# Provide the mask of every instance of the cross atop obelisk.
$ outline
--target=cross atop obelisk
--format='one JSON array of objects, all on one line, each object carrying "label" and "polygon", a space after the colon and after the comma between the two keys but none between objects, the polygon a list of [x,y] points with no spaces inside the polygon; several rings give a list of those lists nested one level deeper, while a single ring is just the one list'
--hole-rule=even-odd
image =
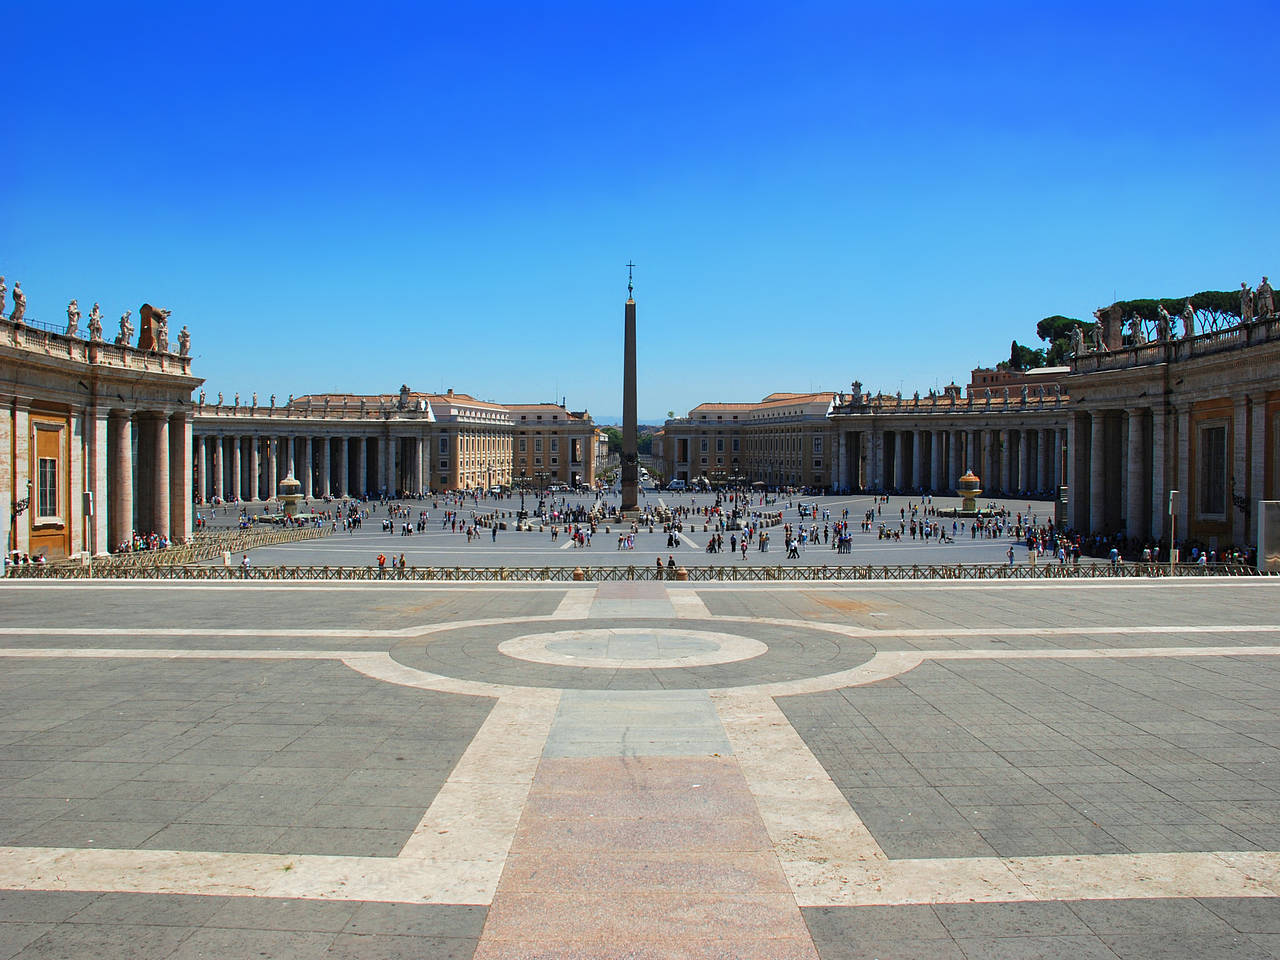
[{"label": "cross atop obelisk", "polygon": [[621,511],[638,513],[639,485],[637,431],[636,320],[636,308],[633,296],[633,263],[628,262],[628,297],[624,310],[623,434],[621,462]]}]

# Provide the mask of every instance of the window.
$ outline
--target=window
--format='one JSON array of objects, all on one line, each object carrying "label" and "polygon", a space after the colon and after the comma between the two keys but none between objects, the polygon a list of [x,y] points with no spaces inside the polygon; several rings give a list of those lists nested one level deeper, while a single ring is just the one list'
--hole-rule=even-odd
[{"label": "window", "polygon": [[814,469],[821,469],[823,462],[821,458],[815,458],[813,462]]},{"label": "window", "polygon": [[1213,515],[1225,517],[1226,511],[1227,429],[1225,423],[1201,427],[1200,435],[1199,476],[1199,511],[1201,515]]},{"label": "window", "polygon": [[534,436],[534,453],[542,453],[542,436]]},{"label": "window", "polygon": [[735,453],[739,452],[740,447],[739,444],[740,442],[738,437],[734,437],[732,440],[732,451]]},{"label": "window", "polygon": [[553,436],[550,440],[550,451],[553,453],[557,453],[559,448],[558,445],[558,438]]},{"label": "window", "polygon": [[724,437],[716,437],[716,453],[724,453]]},{"label": "window", "polygon": [[701,465],[705,467],[706,466],[708,462],[708,458],[704,456],[702,457],[701,458]]},{"label": "window", "polygon": [[439,439],[439,454],[448,454],[448,438],[442,435]]},{"label": "window", "polygon": [[704,436],[701,439],[700,444],[700,451],[703,453],[707,453],[709,448],[708,443],[708,438]]},{"label": "window", "polygon": [[558,457],[554,456],[550,458],[550,465],[554,466],[558,465]]},{"label": "window", "polygon": [[821,454],[823,450],[823,439],[820,435],[813,438],[813,450],[814,454]]},{"label": "window", "polygon": [[58,516],[57,462],[55,458],[43,458],[38,459],[38,488],[36,517],[41,519],[54,518]]},{"label": "window", "polygon": [[519,453],[525,453],[526,451],[527,438],[522,435],[519,439]]}]

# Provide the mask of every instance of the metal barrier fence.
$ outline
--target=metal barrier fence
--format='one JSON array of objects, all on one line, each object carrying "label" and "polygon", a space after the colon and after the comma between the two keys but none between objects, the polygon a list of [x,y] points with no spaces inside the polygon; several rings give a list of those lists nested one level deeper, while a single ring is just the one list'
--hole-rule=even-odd
[{"label": "metal barrier fence", "polygon": [[[677,569],[642,566],[554,567],[417,567],[380,569],[375,566],[259,566],[242,569],[236,566],[210,565],[179,565],[147,566],[128,564],[111,567],[94,565],[92,576],[130,579],[197,580],[400,581],[663,581],[715,582],[994,580],[1098,579],[1169,577],[1169,565],[1136,563],[1112,565],[1102,562],[1077,565],[1039,564],[973,564],[801,566],[691,566]],[[8,576],[16,578],[79,579],[91,575],[83,565],[72,564],[12,567]],[[1267,576],[1251,566],[1241,564],[1185,565],[1174,567],[1174,577],[1230,576]]]},{"label": "metal barrier fence", "polygon": [[29,565],[10,568],[9,576],[66,576],[73,578],[80,576],[107,577],[164,577],[166,571],[219,558],[225,553],[240,554],[259,547],[314,539],[327,536],[332,532],[331,527],[304,527],[196,532],[191,541],[158,550],[147,550],[117,554],[92,560],[92,571],[80,560],[72,558],[45,565]]}]

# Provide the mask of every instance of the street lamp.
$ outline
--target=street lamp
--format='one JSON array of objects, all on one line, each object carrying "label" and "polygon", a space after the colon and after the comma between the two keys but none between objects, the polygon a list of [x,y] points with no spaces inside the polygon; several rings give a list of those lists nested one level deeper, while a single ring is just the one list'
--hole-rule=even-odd
[{"label": "street lamp", "polygon": [[524,520],[527,516],[525,508],[526,471],[522,467],[520,474],[520,485],[521,501],[520,518]]},{"label": "street lamp", "polygon": [[1168,511],[1170,526],[1170,547],[1169,568],[1170,576],[1174,576],[1174,569],[1176,553],[1176,524],[1175,503],[1176,497],[1181,492],[1175,489],[1170,489],[1168,493]]}]

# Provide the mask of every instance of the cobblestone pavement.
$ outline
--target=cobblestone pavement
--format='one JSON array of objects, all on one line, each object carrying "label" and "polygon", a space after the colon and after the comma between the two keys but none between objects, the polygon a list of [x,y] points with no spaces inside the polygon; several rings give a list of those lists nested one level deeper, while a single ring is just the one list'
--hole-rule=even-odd
[{"label": "cobblestone pavement", "polygon": [[73,957],[848,957],[1033,958],[1280,957],[1280,582],[1205,579],[1196,581],[717,584],[361,584],[5,582],[0,591],[0,958]]}]

